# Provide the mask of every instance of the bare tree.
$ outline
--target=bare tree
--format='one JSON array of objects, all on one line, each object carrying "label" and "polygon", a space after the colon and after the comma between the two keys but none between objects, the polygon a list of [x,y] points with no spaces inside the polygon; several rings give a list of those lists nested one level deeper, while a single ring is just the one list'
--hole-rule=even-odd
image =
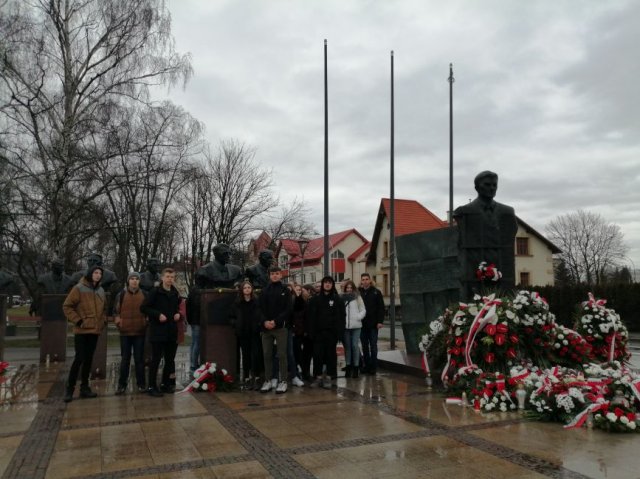
[{"label": "bare tree", "polygon": [[576,283],[584,282],[589,285],[600,284],[605,278],[608,272],[623,262],[627,250],[622,233],[619,226],[607,222],[600,214],[578,210],[577,212],[559,216],[547,225],[546,231],[550,239],[562,250],[561,257],[572,281]]},{"label": "bare tree", "polygon": [[309,238],[319,234],[314,225],[308,219],[310,215],[310,210],[304,200],[296,198],[289,204],[283,204],[275,214],[269,214],[265,215],[265,224],[258,229],[269,234],[274,244],[280,239],[291,238],[297,239],[302,238]]},{"label": "bare tree", "polygon": [[93,201],[101,196],[111,183],[109,179],[96,180],[91,167],[97,162],[110,160],[100,132],[108,125],[117,106],[123,103],[148,103],[150,86],[186,81],[192,73],[189,56],[175,53],[170,30],[169,14],[163,0],[35,0],[29,3],[15,0],[3,5],[0,15],[0,128],[5,133],[2,154],[21,181],[16,184],[22,214],[30,216],[31,225],[37,225],[36,236],[43,241],[39,249],[49,255],[62,254],[68,260],[75,259],[82,243],[96,232],[90,216]]}]

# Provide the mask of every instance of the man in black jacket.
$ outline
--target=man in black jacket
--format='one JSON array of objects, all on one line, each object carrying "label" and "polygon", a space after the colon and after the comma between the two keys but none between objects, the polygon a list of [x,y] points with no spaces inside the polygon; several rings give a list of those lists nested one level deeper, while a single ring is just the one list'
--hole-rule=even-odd
[{"label": "man in black jacket", "polygon": [[279,266],[271,266],[269,269],[270,283],[261,291],[259,303],[264,319],[261,329],[261,333],[265,370],[265,381],[260,391],[265,393],[271,390],[272,386],[269,379],[273,377],[273,347],[275,341],[278,352],[279,362],[279,373],[280,379],[276,387],[276,393],[280,394],[287,392],[287,341],[288,333],[286,324],[292,313],[292,301],[290,291],[281,281],[282,275]]},{"label": "man in black jacket", "polygon": [[[175,281],[175,270],[166,267],[162,273],[161,284],[151,290],[141,307],[141,311],[149,318],[149,337],[152,349],[152,356],[149,371],[149,395],[156,397],[161,397],[163,392],[173,392],[175,385],[175,359],[178,343],[178,330],[177,323],[180,319],[179,309],[180,297],[177,289],[173,285]],[[161,358],[164,358],[161,388],[157,388],[157,372]]]},{"label": "man in black jacket", "polygon": [[359,288],[360,294],[364,302],[366,310],[366,315],[362,322],[361,339],[362,349],[364,361],[364,373],[374,375],[377,369],[377,354],[378,350],[377,345],[379,329],[383,326],[385,310],[383,295],[372,283],[370,275],[364,272],[361,276],[361,287]]}]

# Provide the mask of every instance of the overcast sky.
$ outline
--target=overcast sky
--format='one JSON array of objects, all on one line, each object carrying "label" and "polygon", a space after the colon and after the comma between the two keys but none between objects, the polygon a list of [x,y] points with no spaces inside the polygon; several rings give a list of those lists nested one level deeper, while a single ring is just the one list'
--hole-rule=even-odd
[{"label": "overcast sky", "polygon": [[640,64],[637,47],[640,34],[640,2],[636,1],[355,1],[319,1],[169,0],[177,51],[191,53],[195,74],[185,90],[171,90],[170,97],[204,123],[208,140],[214,144],[222,138],[237,138],[257,148],[257,160],[271,169],[281,199],[304,198],[312,209],[312,219],[320,232],[323,227],[323,39],[328,39],[330,198],[330,232],[354,227],[370,239],[381,197],[389,197],[389,152],[390,50],[395,50],[396,198],[415,199],[445,220],[448,207],[449,116],[449,62],[454,67],[454,208],[475,197],[473,178],[480,170],[491,169],[501,176],[497,200],[513,206],[519,216],[542,233],[549,220],[580,208],[599,213],[622,228],[634,264],[640,269]]}]

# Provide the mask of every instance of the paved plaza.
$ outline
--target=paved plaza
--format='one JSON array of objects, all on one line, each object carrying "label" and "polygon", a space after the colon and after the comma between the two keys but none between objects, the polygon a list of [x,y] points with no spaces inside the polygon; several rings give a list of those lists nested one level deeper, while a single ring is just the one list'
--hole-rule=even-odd
[{"label": "paved plaza", "polygon": [[[114,395],[118,355],[110,350],[108,379],[92,382],[100,397],[64,403],[62,399],[68,364],[37,365],[38,349],[16,351],[9,349],[6,356],[15,368],[1,386],[0,445],[0,475],[4,478],[216,478],[220,477],[355,478],[546,478],[640,478],[640,434],[621,435],[586,429],[565,431],[560,424],[529,422],[517,413],[482,414],[457,406],[445,406],[441,392],[427,392],[420,378],[385,372],[356,379],[340,379],[335,389],[292,388],[285,394],[250,392],[177,394],[156,398],[130,392],[123,396]],[[178,354],[181,379],[185,380],[186,351],[181,348]]]}]

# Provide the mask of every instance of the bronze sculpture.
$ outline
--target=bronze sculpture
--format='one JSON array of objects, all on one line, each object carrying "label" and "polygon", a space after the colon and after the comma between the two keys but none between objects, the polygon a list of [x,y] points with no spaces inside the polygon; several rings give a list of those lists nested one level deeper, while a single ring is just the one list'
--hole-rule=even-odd
[{"label": "bronze sculpture", "polygon": [[259,253],[258,262],[245,270],[245,275],[256,289],[262,289],[269,284],[269,277],[268,268],[274,263],[273,251],[266,249]]},{"label": "bronze sculpture", "polygon": [[105,291],[106,292],[114,292],[113,289],[119,289],[118,279],[113,271],[106,269],[103,265],[103,258],[101,254],[92,251],[87,258],[87,269],[75,272],[71,277],[71,285],[69,289],[79,282],[83,276],[85,276],[88,270],[95,266],[100,266],[103,270],[103,275],[100,284]]},{"label": "bronze sculpture", "polygon": [[476,273],[481,262],[494,265],[502,274],[501,280],[494,285],[503,290],[513,289],[515,285],[515,269],[514,248],[517,225],[515,213],[512,207],[499,203],[494,200],[498,184],[498,175],[490,171],[483,171],[476,176],[474,180],[475,188],[478,193],[477,198],[468,204],[457,208],[453,215],[458,227],[458,255],[460,266],[462,287],[461,292],[462,300],[468,300],[481,290],[482,283],[478,280]]},{"label": "bronze sculpture", "polygon": [[195,281],[197,286],[202,289],[219,288],[234,288],[238,282],[242,280],[242,271],[240,267],[236,265],[230,264],[231,256],[231,250],[228,245],[221,243],[213,247],[214,256],[214,260],[199,269],[196,273]]},{"label": "bronze sculpture", "polygon": [[146,265],[146,271],[143,272],[140,277],[140,288],[148,292],[154,287],[160,285],[160,260],[156,258],[148,258]]},{"label": "bronze sculpture", "polygon": [[30,314],[40,315],[41,303],[41,294],[66,294],[73,285],[71,277],[64,273],[64,261],[58,258],[51,261],[51,272],[40,275],[37,279],[37,289],[35,297],[30,309]]}]

